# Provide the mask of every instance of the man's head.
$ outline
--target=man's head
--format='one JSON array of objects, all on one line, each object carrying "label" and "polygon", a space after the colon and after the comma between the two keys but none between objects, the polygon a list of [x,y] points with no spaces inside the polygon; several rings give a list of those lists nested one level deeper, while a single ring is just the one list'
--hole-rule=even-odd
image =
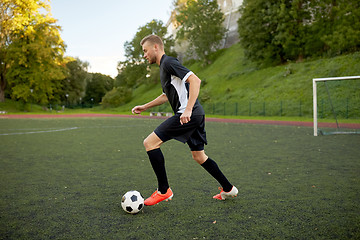
[{"label": "man's head", "polygon": [[164,45],[162,40],[159,36],[155,35],[148,35],[141,40],[140,44],[142,47],[144,53],[144,57],[148,60],[150,64],[156,63],[160,64],[160,59],[161,57],[164,53]]}]

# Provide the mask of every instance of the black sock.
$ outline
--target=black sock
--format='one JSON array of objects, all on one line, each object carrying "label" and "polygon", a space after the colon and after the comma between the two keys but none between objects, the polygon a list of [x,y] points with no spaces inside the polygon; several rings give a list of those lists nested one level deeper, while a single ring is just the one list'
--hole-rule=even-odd
[{"label": "black sock", "polygon": [[209,158],[201,165],[201,166],[211,174],[220,184],[223,188],[224,191],[227,192],[231,191],[232,187],[233,187],[232,185],[227,179],[221,171],[216,163],[216,162]]},{"label": "black sock", "polygon": [[148,151],[147,153],[149,157],[152,167],[157,177],[158,183],[158,191],[160,191],[164,195],[169,187],[165,167],[165,162],[164,157],[160,149],[161,148],[159,148]]}]

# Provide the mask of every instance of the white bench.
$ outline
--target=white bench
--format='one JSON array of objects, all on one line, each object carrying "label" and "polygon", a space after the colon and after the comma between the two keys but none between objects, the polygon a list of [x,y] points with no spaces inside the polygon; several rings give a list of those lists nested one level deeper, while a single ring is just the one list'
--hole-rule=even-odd
[{"label": "white bench", "polygon": [[157,116],[161,117],[162,116],[171,117],[173,114],[170,112],[150,112],[150,116]]}]

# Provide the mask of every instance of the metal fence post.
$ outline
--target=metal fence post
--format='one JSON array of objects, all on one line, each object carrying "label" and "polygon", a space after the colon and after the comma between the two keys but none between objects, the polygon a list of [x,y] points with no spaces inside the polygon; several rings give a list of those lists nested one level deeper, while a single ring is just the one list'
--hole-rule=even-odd
[{"label": "metal fence post", "polygon": [[249,116],[251,116],[251,100],[249,103]]},{"label": "metal fence post", "polygon": [[263,115],[266,116],[266,102],[263,102]]}]

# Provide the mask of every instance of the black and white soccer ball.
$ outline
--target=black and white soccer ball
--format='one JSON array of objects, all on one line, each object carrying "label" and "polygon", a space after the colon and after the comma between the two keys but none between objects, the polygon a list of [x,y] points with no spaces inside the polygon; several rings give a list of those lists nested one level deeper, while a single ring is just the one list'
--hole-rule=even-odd
[{"label": "black and white soccer ball", "polygon": [[140,192],[133,190],[131,191],[129,191],[123,195],[121,202],[121,205],[125,212],[132,214],[135,214],[139,212],[144,206],[144,200],[140,193]]}]

